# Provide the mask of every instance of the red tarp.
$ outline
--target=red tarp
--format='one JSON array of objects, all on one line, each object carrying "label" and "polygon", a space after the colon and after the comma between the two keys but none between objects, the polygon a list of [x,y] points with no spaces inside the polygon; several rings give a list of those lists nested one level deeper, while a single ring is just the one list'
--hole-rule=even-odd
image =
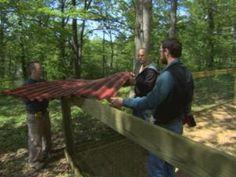
[{"label": "red tarp", "polygon": [[82,79],[74,80],[65,80],[51,81],[41,82],[16,88],[16,89],[2,91],[2,93],[9,95],[23,97],[33,101],[34,100],[41,101],[45,99],[48,100],[57,99],[66,96],[79,96],[94,97],[98,99],[106,99],[112,96],[115,96],[117,92],[123,85],[127,83],[131,76],[128,72],[120,72],[107,77],[95,80],[80,80]]}]

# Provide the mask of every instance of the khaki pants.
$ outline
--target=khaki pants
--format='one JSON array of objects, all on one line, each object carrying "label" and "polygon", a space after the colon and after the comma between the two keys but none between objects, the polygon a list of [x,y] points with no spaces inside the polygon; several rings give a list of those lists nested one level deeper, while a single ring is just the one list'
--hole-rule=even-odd
[{"label": "khaki pants", "polygon": [[28,131],[28,144],[29,158],[29,162],[32,163],[34,162],[43,160],[43,159],[51,150],[51,126],[49,118],[49,115],[48,111],[44,111],[46,112],[38,112],[34,114],[30,113],[27,113]]}]

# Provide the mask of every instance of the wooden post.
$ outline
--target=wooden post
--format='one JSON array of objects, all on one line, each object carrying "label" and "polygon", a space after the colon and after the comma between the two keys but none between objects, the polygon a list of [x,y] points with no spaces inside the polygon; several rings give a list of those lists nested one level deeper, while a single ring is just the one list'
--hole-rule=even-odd
[{"label": "wooden post", "polygon": [[[81,173],[81,169],[78,166],[77,159],[76,161],[74,150],[73,133],[73,131],[71,119],[71,102],[69,98],[63,97],[61,99],[61,104],[63,120],[63,124],[65,140],[66,147],[65,152],[65,156],[76,177],[86,177],[86,175],[82,175]],[[79,157],[78,154],[76,157]]]},{"label": "wooden post", "polygon": [[70,156],[73,156],[74,152],[74,148],[73,139],[72,131],[71,116],[71,108],[70,103],[68,99],[69,98],[63,97],[61,99],[61,104],[63,120],[63,124],[65,140],[67,154]]}]

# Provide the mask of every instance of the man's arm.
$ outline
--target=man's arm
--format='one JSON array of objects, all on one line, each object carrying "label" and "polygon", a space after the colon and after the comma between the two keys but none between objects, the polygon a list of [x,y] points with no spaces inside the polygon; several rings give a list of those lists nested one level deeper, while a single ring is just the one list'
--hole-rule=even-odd
[{"label": "man's arm", "polygon": [[123,106],[134,109],[141,109],[143,110],[148,109],[152,109],[157,107],[162,101],[166,99],[174,85],[174,80],[170,73],[167,71],[166,71],[162,73],[159,78],[157,78],[155,85],[152,91],[146,96],[142,97],[130,98],[126,99],[118,98],[117,97],[111,98],[111,103],[116,106],[119,107],[119,106]]}]

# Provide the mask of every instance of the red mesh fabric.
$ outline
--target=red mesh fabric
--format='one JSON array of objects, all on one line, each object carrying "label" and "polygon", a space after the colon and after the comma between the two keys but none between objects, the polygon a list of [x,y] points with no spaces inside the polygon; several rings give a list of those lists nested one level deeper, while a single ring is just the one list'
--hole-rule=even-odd
[{"label": "red mesh fabric", "polygon": [[2,93],[9,95],[22,97],[26,98],[30,100],[36,100],[41,101],[45,99],[48,100],[57,99],[66,96],[77,96],[94,97],[98,99],[106,99],[112,96],[115,96],[117,92],[123,85],[127,83],[131,76],[128,72],[120,72],[115,74],[114,74],[107,77],[95,80],[84,80],[80,79],[76,80],[67,80],[49,81],[37,83],[16,88],[16,89],[2,91]]}]

